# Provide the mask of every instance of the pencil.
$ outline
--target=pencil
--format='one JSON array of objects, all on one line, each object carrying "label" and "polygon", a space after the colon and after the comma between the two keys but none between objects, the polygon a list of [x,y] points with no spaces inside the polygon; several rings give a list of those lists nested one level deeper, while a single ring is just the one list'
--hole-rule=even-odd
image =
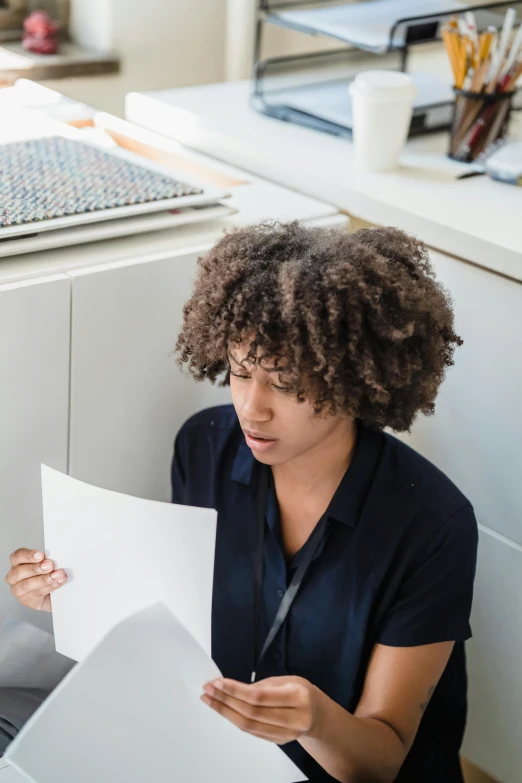
[{"label": "pencil", "polygon": [[477,68],[473,76],[471,86],[471,92],[478,93],[482,92],[484,86],[487,73],[489,69],[490,61],[489,56],[485,56],[487,57],[482,61],[481,65]]},{"label": "pencil", "polygon": [[460,39],[459,66],[459,78],[457,86],[458,88],[462,89],[466,76],[468,68],[467,66],[468,62],[468,39],[463,37]]},{"label": "pencil", "polygon": [[455,38],[451,33],[449,29],[445,28],[442,31],[442,36],[450,62],[453,73],[454,83],[458,82],[459,67],[457,55],[454,44]]},{"label": "pencil", "polygon": [[495,28],[489,28],[488,31],[482,33],[479,40],[479,59],[482,63],[488,56],[490,52],[493,42],[495,35]]}]

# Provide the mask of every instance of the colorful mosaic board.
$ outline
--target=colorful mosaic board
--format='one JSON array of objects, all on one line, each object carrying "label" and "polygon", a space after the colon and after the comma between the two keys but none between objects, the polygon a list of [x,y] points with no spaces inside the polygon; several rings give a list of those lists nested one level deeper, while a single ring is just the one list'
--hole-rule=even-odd
[{"label": "colorful mosaic board", "polygon": [[55,136],[0,145],[0,228],[48,220],[55,218],[201,194],[202,190],[159,173],[97,148],[72,139]]}]

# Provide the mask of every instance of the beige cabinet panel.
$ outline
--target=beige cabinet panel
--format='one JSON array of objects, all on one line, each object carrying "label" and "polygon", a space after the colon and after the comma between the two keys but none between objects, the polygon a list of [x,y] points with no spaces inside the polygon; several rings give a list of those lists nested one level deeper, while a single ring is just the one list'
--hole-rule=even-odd
[{"label": "beige cabinet panel", "polygon": [[454,301],[457,331],[465,342],[455,353],[455,366],[449,369],[437,401],[435,416],[429,418],[421,417],[414,426],[409,442],[443,470],[473,502],[480,522],[522,545],[522,418],[520,412],[522,396],[522,285],[479,268],[434,252],[432,256],[438,277],[450,292]]},{"label": "beige cabinet panel", "polygon": [[166,501],[170,496],[169,472],[174,439],[179,428],[191,414],[205,407],[229,401],[229,392],[204,383],[197,383],[179,370],[172,354],[181,322],[183,306],[190,295],[198,254],[183,252],[168,257],[95,270],[73,276],[70,473],[75,477],[100,486],[138,496]]},{"label": "beige cabinet panel", "polygon": [[504,783],[517,783],[522,767],[522,749],[520,723],[522,712],[522,678],[520,673],[522,656],[522,548],[508,544],[491,534],[481,530],[474,606],[472,617],[473,638],[467,646],[469,685],[469,707],[468,722],[463,754],[479,767]]},{"label": "beige cabinet panel", "polygon": [[[0,566],[1,577],[8,569],[8,555],[18,547],[43,547],[40,468],[42,462],[62,471],[67,472],[67,444],[69,377],[70,287],[69,278],[58,276],[26,283],[0,286]],[[0,626],[6,615],[16,615],[50,627],[50,617],[25,610],[11,597],[6,585],[0,581]]]}]

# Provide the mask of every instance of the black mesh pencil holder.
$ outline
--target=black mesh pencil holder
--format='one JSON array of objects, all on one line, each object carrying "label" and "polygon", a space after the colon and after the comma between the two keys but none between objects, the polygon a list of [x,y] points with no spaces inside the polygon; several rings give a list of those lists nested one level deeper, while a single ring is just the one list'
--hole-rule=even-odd
[{"label": "black mesh pencil holder", "polygon": [[450,139],[449,158],[463,162],[473,162],[491,147],[503,139],[507,134],[514,91],[498,92],[490,94],[485,92],[477,93],[463,89],[453,88],[456,96],[454,108]]}]

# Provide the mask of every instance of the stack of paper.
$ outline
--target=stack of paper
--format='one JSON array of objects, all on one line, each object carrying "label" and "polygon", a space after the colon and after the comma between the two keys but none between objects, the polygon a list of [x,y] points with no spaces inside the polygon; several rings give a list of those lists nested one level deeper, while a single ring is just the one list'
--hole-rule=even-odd
[{"label": "stack of paper", "polygon": [[158,604],[132,616],[113,629],[89,657],[72,671],[33,717],[8,750],[8,761],[35,783],[149,783],[222,781],[226,783],[295,783],[307,779],[277,746],[243,732],[200,701],[203,685],[220,674],[204,650],[163,604]]},{"label": "stack of paper", "polygon": [[14,782],[20,773],[33,783],[149,783],[221,781],[230,783],[295,783],[307,779],[277,746],[243,732],[202,702],[203,685],[221,675],[210,656],[210,622],[216,519],[216,511],[140,500],[90,486],[48,469],[42,468],[45,536],[50,556],[72,573],[70,581],[52,597],[58,649],[80,661],[51,694],[8,748],[9,773]]}]

